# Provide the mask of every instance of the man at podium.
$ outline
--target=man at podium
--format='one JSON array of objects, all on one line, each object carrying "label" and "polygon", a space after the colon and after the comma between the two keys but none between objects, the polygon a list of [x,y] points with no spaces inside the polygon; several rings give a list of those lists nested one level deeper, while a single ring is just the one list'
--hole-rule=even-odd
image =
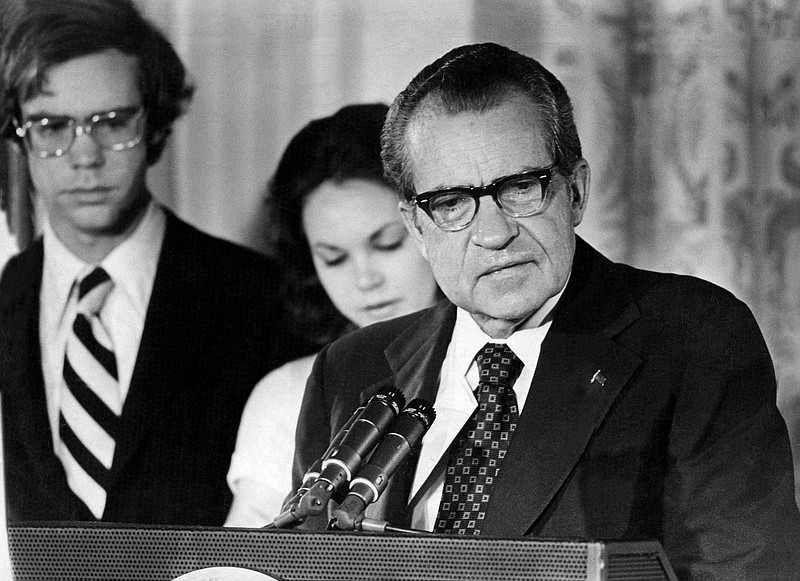
[{"label": "man at podium", "polygon": [[697,278],[650,272],[611,262],[575,234],[589,200],[590,167],[583,156],[569,98],[561,82],[534,60],[493,43],[458,47],[423,69],[393,102],[383,130],[384,169],[403,195],[400,207],[408,230],[430,264],[447,301],[419,313],[361,329],[328,346],[318,356],[303,403],[295,459],[295,486],[361,402],[387,384],[433,402],[438,416],[422,442],[367,514],[393,523],[443,534],[620,540],[660,540],[680,579],[795,579],[800,573],[800,517],[794,498],[792,459],[786,426],[776,406],[776,382],[768,349],[749,309],[727,291]]}]

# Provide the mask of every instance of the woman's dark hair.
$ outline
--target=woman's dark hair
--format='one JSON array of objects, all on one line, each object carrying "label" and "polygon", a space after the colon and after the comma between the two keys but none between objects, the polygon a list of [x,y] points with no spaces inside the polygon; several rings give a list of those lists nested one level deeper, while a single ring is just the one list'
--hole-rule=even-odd
[{"label": "woman's dark hair", "polygon": [[159,159],[174,121],[184,112],[193,92],[193,86],[188,82],[185,68],[171,44],[157,28],[143,17],[130,0],[25,0],[20,9],[11,12],[11,17],[5,22],[0,49],[0,136],[20,141],[12,124],[12,119],[19,119],[21,103],[35,97],[43,90],[48,69],[74,59],[114,48],[137,59],[139,64],[139,85],[147,118],[147,162],[152,165]]},{"label": "woman's dark hair", "polygon": [[299,333],[320,347],[356,327],[336,309],[321,284],[314,268],[310,249],[302,224],[302,212],[307,197],[324,182],[331,181],[338,183],[351,179],[366,179],[391,187],[384,177],[380,153],[380,134],[388,107],[384,104],[358,104],[344,107],[331,116],[311,121],[289,143],[268,186],[266,200],[268,221],[267,228],[275,255],[283,263],[284,271],[282,294],[287,315]]}]

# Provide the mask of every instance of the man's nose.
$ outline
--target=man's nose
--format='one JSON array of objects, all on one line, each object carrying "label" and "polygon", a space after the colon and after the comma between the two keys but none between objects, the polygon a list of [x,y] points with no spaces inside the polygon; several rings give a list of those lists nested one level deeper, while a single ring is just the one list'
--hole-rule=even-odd
[{"label": "man's nose", "polygon": [[76,134],[68,152],[71,162],[74,167],[93,167],[101,165],[104,161],[104,153],[102,148],[94,137],[88,132],[79,129]]},{"label": "man's nose", "polygon": [[515,219],[506,215],[489,197],[483,199],[471,228],[471,239],[473,243],[479,246],[491,249],[500,249],[506,246],[509,241],[518,235],[519,227]]}]

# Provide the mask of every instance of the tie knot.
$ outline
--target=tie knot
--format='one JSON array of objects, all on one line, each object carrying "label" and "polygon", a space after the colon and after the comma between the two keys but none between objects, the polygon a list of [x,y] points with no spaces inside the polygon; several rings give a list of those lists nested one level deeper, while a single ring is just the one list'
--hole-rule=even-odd
[{"label": "tie knot", "polygon": [[479,371],[479,383],[496,383],[512,387],[523,367],[523,363],[509,347],[505,344],[487,343],[478,353],[475,360]]},{"label": "tie knot", "polygon": [[78,306],[80,311],[95,314],[101,310],[105,301],[113,286],[113,282],[105,270],[100,267],[98,267],[93,270],[80,281],[78,287]]}]

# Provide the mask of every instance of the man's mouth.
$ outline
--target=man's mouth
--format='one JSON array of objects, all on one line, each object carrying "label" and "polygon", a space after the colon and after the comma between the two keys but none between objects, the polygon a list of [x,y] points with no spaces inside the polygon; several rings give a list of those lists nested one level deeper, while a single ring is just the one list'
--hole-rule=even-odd
[{"label": "man's mouth", "polygon": [[517,260],[495,265],[487,269],[483,274],[484,276],[503,271],[519,266],[521,266],[529,263],[529,260]]},{"label": "man's mouth", "polygon": [[398,301],[394,300],[385,301],[368,305],[364,309],[371,312],[376,311],[384,309],[392,306]]}]

